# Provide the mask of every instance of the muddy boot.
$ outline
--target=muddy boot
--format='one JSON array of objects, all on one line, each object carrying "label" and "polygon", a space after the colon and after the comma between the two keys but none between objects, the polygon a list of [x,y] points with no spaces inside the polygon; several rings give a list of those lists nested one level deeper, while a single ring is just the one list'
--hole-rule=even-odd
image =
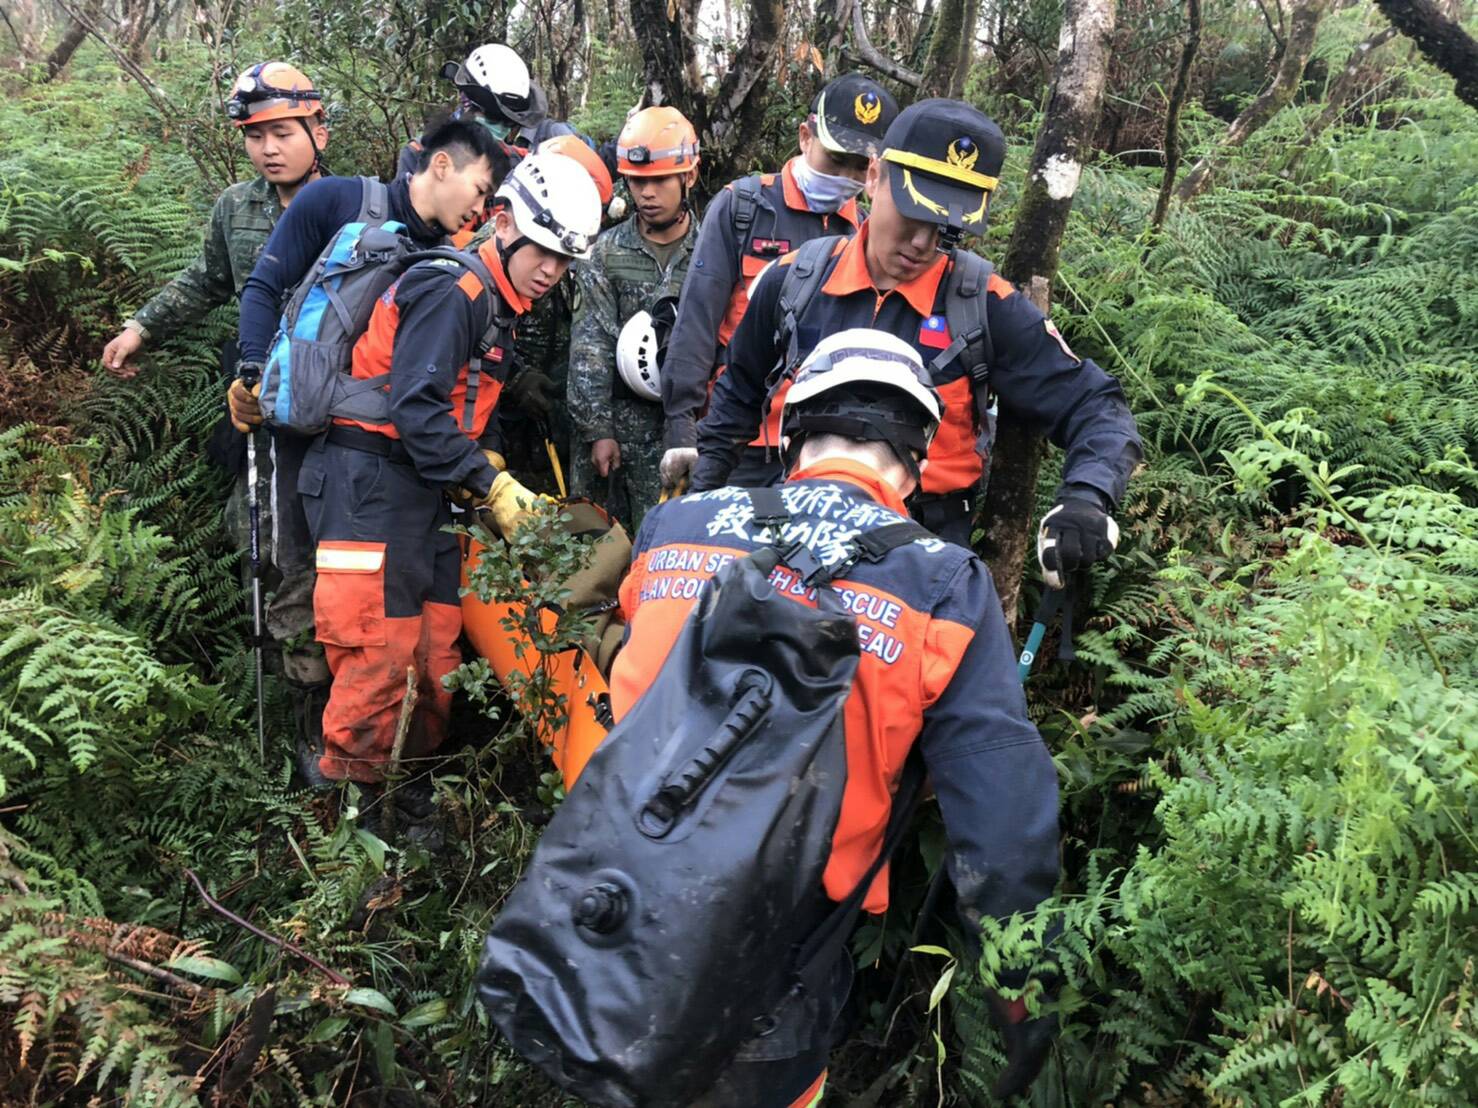
[{"label": "muddy boot", "polygon": [[294,781],[301,786],[318,791],[326,790],[334,786],[335,782],[324,775],[320,768],[319,759],[324,755],[323,714],[329,697],[330,683],[305,684],[289,681],[295,725],[295,752]]}]

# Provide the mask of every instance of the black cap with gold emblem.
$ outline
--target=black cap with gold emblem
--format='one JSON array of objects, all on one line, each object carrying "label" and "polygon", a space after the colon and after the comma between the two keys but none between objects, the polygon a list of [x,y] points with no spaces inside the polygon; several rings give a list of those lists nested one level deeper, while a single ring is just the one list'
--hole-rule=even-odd
[{"label": "black cap with gold emblem", "polygon": [[826,85],[813,103],[811,123],[817,137],[825,148],[836,153],[875,158],[882,148],[885,135],[899,113],[897,102],[881,85],[860,74],[852,73],[840,76]]},{"label": "black cap with gold emblem", "polygon": [[963,101],[936,98],[916,102],[900,113],[886,133],[881,159],[887,163],[892,201],[906,217],[939,224],[954,233],[984,233],[990,200],[1005,160],[1005,140],[999,125]]}]

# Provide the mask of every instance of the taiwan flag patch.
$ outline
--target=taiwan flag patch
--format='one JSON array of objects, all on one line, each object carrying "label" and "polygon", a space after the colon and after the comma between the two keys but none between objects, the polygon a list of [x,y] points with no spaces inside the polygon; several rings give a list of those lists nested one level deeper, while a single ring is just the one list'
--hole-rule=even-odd
[{"label": "taiwan flag patch", "polygon": [[945,349],[951,344],[951,337],[945,316],[936,314],[924,319],[920,325],[917,341],[918,345],[933,349]]}]

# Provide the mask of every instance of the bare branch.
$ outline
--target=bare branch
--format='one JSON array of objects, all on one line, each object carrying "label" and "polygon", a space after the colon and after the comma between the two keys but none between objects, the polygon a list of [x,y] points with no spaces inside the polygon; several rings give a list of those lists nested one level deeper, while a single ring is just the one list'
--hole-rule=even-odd
[{"label": "bare branch", "polygon": [[916,88],[922,88],[923,76],[886,57],[870,43],[860,0],[852,0],[851,8],[853,37],[852,50],[859,60],[887,76]]},{"label": "bare branch", "polygon": [[336,985],[351,986],[350,980],[292,943],[272,935],[225,908],[210,895],[197,875],[190,868],[184,868],[183,873],[195,886],[200,896],[211,909],[234,924],[245,929],[263,940],[304,960],[326,975]]},{"label": "bare branch", "polygon": [[1233,122],[1215,148],[1200,159],[1178,188],[1176,196],[1183,201],[1192,200],[1209,187],[1217,160],[1227,150],[1239,146],[1291,102],[1312,52],[1319,23],[1328,10],[1330,0],[1302,0],[1293,8],[1287,46],[1273,79]]},{"label": "bare branch", "polygon": [[1164,147],[1165,165],[1160,189],[1151,221],[1151,231],[1158,231],[1166,216],[1180,162],[1179,125],[1180,113],[1188,92],[1190,71],[1199,48],[1202,22],[1200,0],[1187,0],[1187,29],[1176,77],[1167,108]]}]

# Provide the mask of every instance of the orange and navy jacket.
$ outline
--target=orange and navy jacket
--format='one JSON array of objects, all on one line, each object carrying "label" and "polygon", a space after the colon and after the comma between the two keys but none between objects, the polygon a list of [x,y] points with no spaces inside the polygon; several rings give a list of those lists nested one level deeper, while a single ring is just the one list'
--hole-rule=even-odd
[{"label": "orange and navy jacket", "polygon": [[732,182],[709,203],[703,219],[663,361],[662,382],[667,447],[691,447],[696,443],[696,423],[708,398],[708,388],[723,347],[728,344],[747,308],[749,285],[768,263],[822,235],[853,234],[860,220],[855,199],[834,213],[812,213],[794,177],[792,158],[778,174],[759,174],[758,202],[752,223],[739,239],[734,218],[734,189],[739,182]]},{"label": "orange and navy jacket", "polygon": [[[862,652],[853,689],[843,709],[848,775],[824,884],[832,900],[848,896],[878,853],[905,758],[918,741],[940,804],[950,846],[949,869],[973,935],[983,914],[999,918],[1030,909],[1051,893],[1057,876],[1058,804],[1055,770],[1045,745],[1028,717],[1011,644],[989,571],[971,551],[928,537],[896,549],[878,563],[859,562],[831,585],[857,621]],[[618,721],[654,680],[706,582],[725,564],[770,542],[768,532],[756,526],[746,490],[723,488],[667,502],[646,515],[635,542],[633,566],[621,589],[621,604],[628,621],[627,639],[611,674],[612,707]],[[897,493],[869,467],[844,459],[827,459],[793,475],[780,489],[791,517],[782,541],[803,541],[822,564],[836,564],[853,536],[906,518]],[[783,563],[770,577],[775,587],[803,604],[815,600]],[[886,870],[870,889],[864,906],[875,913],[887,907]]]},{"label": "orange and navy jacket", "polygon": [[[1142,454],[1140,438],[1118,382],[1093,362],[1074,355],[1045,315],[1005,280],[993,273],[983,295],[993,354],[988,381],[1004,416],[1026,423],[1065,450],[1063,483],[1091,486],[1117,505]],[[797,357],[803,359],[823,337],[846,328],[869,327],[884,330],[912,344],[927,366],[952,343],[943,303],[947,258],[943,255],[914,279],[885,292],[875,287],[864,259],[869,228],[865,222],[855,238],[836,240],[824,282],[796,323]],[[699,462],[692,479],[695,490],[724,485],[743,445],[756,433],[766,401],[766,379],[788,354],[778,341],[781,285],[795,256],[784,257],[755,284],[750,306],[729,347],[727,371],[716,382],[708,411],[698,430]],[[973,393],[963,356],[934,371],[934,382],[946,409],[921,480],[924,493],[946,494],[975,488],[983,472],[977,449]],[[770,402],[772,416],[779,413],[782,398],[778,393]]]},{"label": "orange and navy jacket", "polygon": [[337,423],[361,427],[401,441],[422,479],[436,486],[465,488],[484,496],[497,474],[479,446],[497,447],[492,417],[513,358],[513,336],[511,327],[483,358],[470,429],[463,430],[470,360],[485,332],[491,311],[500,318],[523,314],[531,306],[512,288],[491,239],[480,248],[479,255],[495,280],[498,303],[490,305],[485,287],[473,272],[451,260],[437,259],[415,264],[379,298],[364,335],[354,344],[352,376],[363,379],[389,373],[390,423],[375,425],[337,419]]}]

